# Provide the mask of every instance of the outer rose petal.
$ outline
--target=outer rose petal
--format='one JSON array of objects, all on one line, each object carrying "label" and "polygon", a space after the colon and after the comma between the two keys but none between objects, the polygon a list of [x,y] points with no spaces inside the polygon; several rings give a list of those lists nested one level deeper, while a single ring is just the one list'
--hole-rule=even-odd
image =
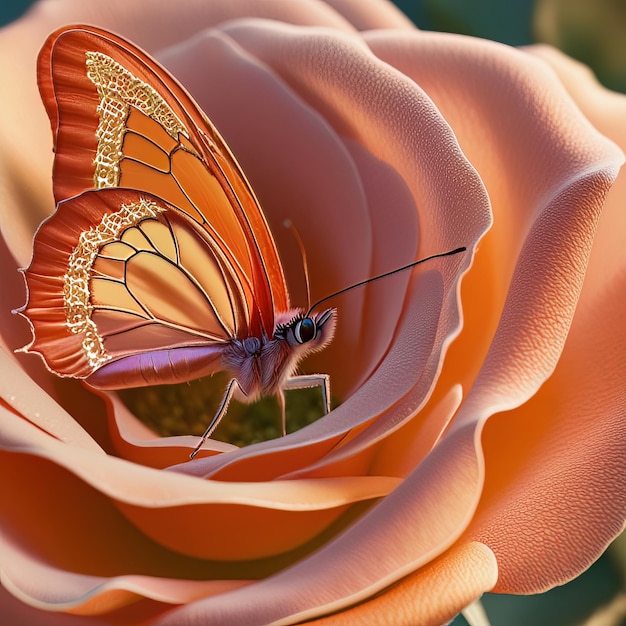
[{"label": "outer rose petal", "polygon": [[[597,129],[615,142],[626,152],[626,124],[624,124],[625,99],[623,95],[608,90],[599,84],[589,69],[555,49],[547,46],[533,46],[525,50],[549,63],[581,110]],[[626,231],[626,211],[624,211],[624,198],[626,198],[626,177],[622,171],[606,200],[591,258],[585,285],[586,293],[591,294],[594,290],[603,291],[606,278],[619,271],[625,262],[624,249],[624,235]]]},{"label": "outer rose petal", "polygon": [[484,542],[495,551],[500,567],[500,576],[496,590],[511,593],[537,593],[576,577],[589,566],[623,528],[626,514],[626,477],[623,470],[626,447],[624,396],[626,389],[623,373],[626,369],[625,343],[626,339],[624,291],[626,287],[626,272],[624,268],[605,285],[604,294],[590,303],[583,294],[584,304],[577,312],[566,346],[555,372],[533,398],[520,408],[494,416],[486,426],[483,437],[487,479],[479,508],[467,535]]},{"label": "outer rose petal", "polygon": [[[465,607],[493,586],[497,575],[497,564],[491,551],[485,546],[478,543],[469,543],[454,548],[438,559],[434,560],[422,569],[404,579],[381,596],[326,618],[306,623],[324,626],[358,625],[439,626],[451,619]],[[332,603],[331,590],[319,598],[321,606],[305,609],[308,594],[289,589],[290,585],[272,589],[272,578],[264,583],[259,583],[256,598],[246,593],[254,589],[242,590],[245,595],[238,601],[237,592],[223,597],[223,602],[212,603],[213,613],[207,611],[204,601],[193,603],[172,612],[157,622],[157,626],[173,626],[186,619],[191,623],[200,623],[210,615],[216,622],[225,625],[274,623],[279,624],[299,623],[319,614],[320,610],[335,611],[343,607],[344,603]],[[280,619],[286,607],[291,610],[291,614]],[[294,612],[297,605],[302,607],[299,612]],[[297,586],[299,579],[293,579]],[[280,597],[282,602],[275,602]]]},{"label": "outer rose petal", "polygon": [[308,623],[318,626],[378,626],[386,626],[390,624],[397,626],[439,626],[446,623],[485,592],[491,589],[497,577],[497,562],[490,549],[479,543],[469,543],[456,546],[415,573],[404,579],[381,596],[335,615]]},{"label": "outer rose petal", "polygon": [[77,616],[60,613],[54,613],[41,609],[35,608],[19,600],[4,587],[0,585],[0,614],[6,622],[12,626],[104,626],[103,624],[99,624],[90,617]]},{"label": "outer rose petal", "polygon": [[388,0],[360,0],[356,2],[352,0],[323,0],[331,6],[354,26],[361,31],[384,28],[392,29],[415,30],[414,24],[393,4]]},{"label": "outer rose petal", "polygon": [[[157,604],[180,604],[228,592],[252,583],[247,580],[194,580],[130,574],[113,577],[106,577],[75,573],[61,567],[49,564],[21,549],[17,540],[9,533],[3,538],[2,551],[2,585],[23,601],[38,609],[71,614],[96,616],[117,611],[123,614],[132,612],[132,605],[138,602],[143,603],[141,613],[154,611]],[[41,593],[43,587],[46,593]]]},{"label": "outer rose petal", "polygon": [[[588,307],[586,295],[580,292],[602,204],[623,156],[592,130],[542,65],[527,62],[523,54],[484,43],[471,47],[463,40],[433,35],[408,40],[379,33],[368,39],[375,51],[423,84],[458,133],[460,143],[480,170],[493,198],[495,225],[483,244],[466,284],[476,292],[464,301],[467,322],[459,340],[448,355],[440,385],[456,369],[452,379],[471,381],[472,366],[466,362],[474,338],[489,339],[472,328],[480,318],[484,328],[484,312],[485,288],[491,281],[497,331],[478,376],[453,425],[452,432],[474,421],[480,434],[482,419],[499,410],[516,407],[536,393],[526,404],[488,424],[485,431],[486,490],[475,522],[481,531],[471,531],[469,536],[489,543],[502,558],[501,589],[539,591],[572,577],[588,566],[620,528],[624,519],[624,484],[614,473],[624,457],[624,431],[618,426],[625,383],[619,380],[584,418],[575,408],[597,395],[606,384],[600,362],[586,369],[581,358],[591,338],[605,337],[597,351],[598,359],[608,359],[618,378],[624,371],[621,356],[611,356],[623,346],[623,321],[610,323],[602,331],[587,318],[569,328],[577,304],[580,316]],[[485,127],[495,134],[488,153],[483,139],[473,135]],[[525,118],[535,126],[545,115],[545,132],[525,132]],[[577,423],[588,420],[592,434],[586,443]],[[481,95],[481,76],[489,76],[489,101]],[[617,288],[611,287],[604,307],[619,300]],[[594,537],[580,537],[592,523],[599,531]],[[538,386],[551,374],[560,356],[559,369],[537,393]],[[497,261],[481,256],[498,246]],[[545,536],[560,538],[544,548]],[[409,49],[421,63],[410,63]],[[507,89],[496,89],[499,75]],[[541,89],[533,99],[527,96],[535,88]],[[551,134],[556,133],[551,147],[546,145]],[[585,525],[581,507],[590,515]],[[603,309],[596,304],[587,315]],[[618,311],[610,319],[622,320]],[[466,100],[454,94],[457,88]],[[508,251],[499,246],[508,241]],[[606,278],[600,282],[606,292]],[[598,473],[591,469],[597,461]]]},{"label": "outer rose petal", "polygon": [[[463,289],[464,329],[448,355],[439,384],[443,393],[451,384],[462,381],[467,390],[474,384],[473,395],[490,394],[515,404],[529,397],[555,366],[576,305],[598,216],[604,199],[624,158],[618,148],[592,128],[543,63],[534,63],[522,52],[492,42],[436,33],[421,33],[419,37],[381,32],[365,36],[373,51],[422,85],[453,128],[463,150],[477,168],[489,192],[494,213],[494,225],[482,244]],[[565,273],[562,278],[556,267],[562,267]],[[480,370],[480,382],[474,382]]]},{"label": "outer rose petal", "polygon": [[[398,485],[400,479],[381,476],[348,476],[339,478],[239,483],[203,481],[171,472],[164,473],[108,456],[65,444],[40,432],[22,418],[1,407],[4,426],[0,434],[0,448],[7,452],[1,457],[4,465],[24,474],[19,482],[5,488],[5,522],[19,530],[30,541],[40,541],[49,534],[49,541],[58,532],[70,541],[70,528],[63,529],[61,519],[56,530],[51,519],[46,530],[37,530],[43,504],[40,494],[54,489],[55,480],[82,486],[85,522],[95,539],[96,527],[105,524],[102,519],[89,519],[96,507],[110,507],[110,501],[139,528],[156,542],[178,552],[200,558],[219,560],[256,559],[296,548],[316,536],[336,519],[352,504],[385,496]],[[122,544],[130,529],[119,523],[118,540]],[[74,555],[82,562],[84,557],[76,546]],[[236,541],[223,541],[230,533],[236,537]],[[60,541],[53,552],[64,547]]]},{"label": "outer rose petal", "polygon": [[[89,450],[93,453],[105,454],[97,444],[79,425],[75,419],[52,401],[39,386],[34,383],[16,363],[14,357],[0,347],[0,370],[2,374],[0,378],[0,402],[42,430],[52,435],[70,446]],[[7,434],[7,424],[3,428],[3,436]]]},{"label": "outer rose petal", "polygon": [[[606,202],[593,245],[589,268],[565,348],[553,375],[524,407],[496,416],[485,428],[484,439],[487,473],[484,495],[467,535],[486,541],[496,552],[501,571],[496,591],[533,594],[563,583],[584,571],[623,528],[626,512],[626,478],[623,470],[626,448],[624,396],[626,392],[625,323],[626,258],[623,243],[626,232],[626,219],[623,208],[626,197],[626,172],[622,171]],[[529,50],[549,61],[588,118],[607,135],[626,148],[626,135],[623,122],[626,116],[626,98],[602,88],[585,68],[555,51],[542,47]],[[511,543],[512,532],[519,538]],[[501,533],[506,523],[506,537]]]}]

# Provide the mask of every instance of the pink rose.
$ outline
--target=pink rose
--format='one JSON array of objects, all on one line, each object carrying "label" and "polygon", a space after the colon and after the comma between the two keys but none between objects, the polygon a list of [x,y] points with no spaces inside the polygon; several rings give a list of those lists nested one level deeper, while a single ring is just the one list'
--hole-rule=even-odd
[{"label": "pink rose", "polygon": [[[626,261],[623,254],[625,181],[616,177],[624,156],[611,140],[626,147],[624,97],[605,92],[578,66],[550,49],[520,50],[465,37],[417,31],[385,0],[237,0],[230,3],[48,0],[0,33],[2,95],[0,123],[2,266],[0,426],[3,472],[0,612],[12,624],[187,624],[344,623],[443,624],[485,592],[536,593],[565,582],[585,570],[623,528],[625,517]],[[27,322],[9,312],[23,304],[26,290],[16,268],[29,264],[34,229],[52,211],[50,130],[35,86],[34,59],[48,33],[62,24],[88,22],[117,32],[153,53],[183,82],[223,133],[258,193],[278,242],[294,303],[305,302],[301,263],[292,235],[279,225],[289,216],[305,239],[314,299],[432,253],[467,245],[469,253],[434,261],[337,298],[339,328],[331,346],[305,363],[308,370],[328,373],[341,405],[325,418],[288,436],[239,449],[211,440],[196,461],[186,461],[197,438],[159,438],[138,421],[114,394],[96,396],[75,381],[57,379],[35,357],[12,352],[29,341]]]}]

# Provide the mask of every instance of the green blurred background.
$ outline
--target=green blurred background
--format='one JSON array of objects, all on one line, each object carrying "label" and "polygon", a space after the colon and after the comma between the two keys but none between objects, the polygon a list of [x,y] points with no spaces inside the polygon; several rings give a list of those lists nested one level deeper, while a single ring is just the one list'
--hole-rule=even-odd
[{"label": "green blurred background", "polygon": [[[460,33],[490,39],[517,46],[540,41],[553,44],[571,56],[588,64],[604,84],[612,89],[626,93],[626,0],[395,0],[396,4],[422,29]],[[623,536],[585,573],[573,582],[544,594],[528,597],[488,594],[482,600],[492,626],[626,626],[626,540]],[[0,24],[5,24],[19,17],[33,2],[27,0],[3,0],[0,6]],[[461,616],[453,622],[453,626],[463,626],[466,621]]]}]

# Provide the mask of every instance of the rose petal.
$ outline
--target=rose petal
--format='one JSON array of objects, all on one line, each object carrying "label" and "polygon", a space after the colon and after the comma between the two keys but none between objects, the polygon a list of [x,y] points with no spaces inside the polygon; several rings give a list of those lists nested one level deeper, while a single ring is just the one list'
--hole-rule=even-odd
[{"label": "rose petal", "polygon": [[[529,63],[522,54],[482,42],[475,46],[463,39],[434,35],[412,40],[374,35],[369,39],[376,52],[424,84],[457,132],[462,146],[478,166],[493,197],[495,226],[482,246],[468,282],[480,298],[488,295],[476,282],[477,276],[493,284],[490,294],[498,294],[504,306],[501,316],[497,310],[498,297],[487,301],[494,304],[499,326],[480,374],[451,431],[470,422],[524,402],[552,372],[561,353],[579,295],[602,204],[623,156],[588,124],[543,66]],[[592,452],[585,451],[577,426],[566,426],[566,413],[575,414],[574,405],[564,399],[569,395],[580,403],[598,393],[578,380],[588,369],[581,364],[578,378],[570,370],[550,401],[564,405],[560,427],[545,419],[556,410],[534,399],[512,413],[520,415],[518,436],[511,436],[512,425],[499,418],[486,426],[486,463],[491,464],[482,519],[485,534],[475,533],[471,537],[488,537],[510,564],[511,574],[502,576],[501,588],[536,592],[581,572],[599,553],[624,519],[622,484],[613,482],[611,489],[618,511],[611,507],[606,520],[599,525],[601,503],[590,506],[591,493],[601,493],[610,474],[608,468],[601,477],[585,480],[573,467],[591,454],[605,454],[608,466],[623,458],[623,448],[615,445],[616,427],[597,426]],[[468,325],[447,358],[454,370],[444,371],[443,379],[471,380],[471,364],[466,363],[467,347],[478,348],[463,340],[468,335],[480,336],[475,325],[479,322],[484,328],[484,308],[478,301],[465,299]],[[571,549],[570,535],[578,542],[581,516],[579,504],[588,505],[588,523],[599,527],[598,538],[587,539],[580,551]],[[617,400],[624,391],[618,386],[588,419],[598,418],[603,408],[613,420]],[[540,432],[530,429],[531,414],[553,435],[540,434],[536,461],[529,461],[532,440]],[[496,242],[508,241],[509,251],[499,250],[502,262],[480,256]],[[487,127],[494,134],[488,144],[495,152],[484,154],[485,140],[472,134]],[[552,541],[553,548],[545,548],[545,538],[558,531],[563,541]],[[580,326],[588,338],[595,334],[587,320]],[[510,521],[519,513],[523,521],[513,531]],[[420,58],[419,68],[412,70],[407,58]],[[543,535],[539,521],[546,517],[547,532]],[[543,387],[550,390],[559,370]],[[512,284],[508,295],[497,284]],[[580,499],[572,504],[566,494],[574,493]],[[506,266],[517,269],[512,277],[506,274]],[[452,86],[463,94],[463,98],[449,91]],[[529,567],[530,559],[545,566]],[[603,346],[598,355],[612,354]],[[514,249],[525,241],[519,255]],[[474,116],[467,116],[469,102]],[[599,362],[593,373],[603,371]],[[516,462],[532,471],[518,469]],[[612,345],[622,345],[615,336]],[[542,559],[533,557],[541,549]],[[614,442],[607,444],[611,432]],[[618,363],[614,371],[623,371]]]},{"label": "rose petal", "polygon": [[[402,176],[414,199],[420,221],[420,256],[448,250],[480,237],[491,222],[489,204],[477,173],[461,152],[450,129],[425,93],[411,81],[372,56],[358,38],[328,31],[302,30],[283,24],[235,22],[224,26],[223,30],[247,50],[272,67],[289,87],[318,111],[339,134],[358,142],[378,158],[390,164]],[[440,184],[445,177],[447,185]],[[461,231],[465,237],[459,241]]]},{"label": "rose petal", "polygon": [[0,240],[0,266],[2,273],[2,278],[0,282],[0,301],[4,304],[0,310],[0,344],[8,353],[27,344],[31,338],[28,325],[14,312],[24,304],[26,299],[24,278],[20,274],[18,267],[8,248],[6,241],[3,236]]},{"label": "rose petal", "polygon": [[[474,415],[473,403],[507,402],[510,406],[527,398],[551,371],[559,354],[576,304],[598,215],[606,194],[624,157],[615,146],[594,130],[543,64],[530,62],[526,54],[498,44],[451,35],[423,33],[418,37],[380,32],[365,36],[376,55],[393,64],[424,87],[454,129],[464,151],[480,172],[491,197],[495,225],[483,242],[465,286],[463,297],[465,324],[463,331],[450,350],[440,379],[442,392],[461,380],[468,388],[481,367],[482,371],[464,410]],[[490,341],[498,325],[498,337]],[[510,293],[505,313],[501,311]]]},{"label": "rose petal", "polygon": [[[183,607],[171,615],[171,619],[210,619],[220,624],[266,623],[295,615],[308,618],[348,606],[372,596],[384,588],[428,563],[448,549],[468,521],[467,510],[476,504],[476,485],[481,475],[481,468],[475,459],[474,438],[471,429],[465,429],[453,437],[446,438],[411,476],[374,508],[353,524],[350,529],[325,545],[316,552],[287,569],[254,585],[219,597],[206,599]],[[396,549],[400,542],[402,550]]]},{"label": "rose petal", "polygon": [[392,2],[385,0],[360,0],[356,2],[352,0],[323,0],[331,6],[349,22],[360,31],[381,28],[415,30],[415,25]]},{"label": "rose petal", "polygon": [[[13,515],[21,518],[22,532],[26,532],[24,514],[29,508],[27,500],[41,489],[54,491],[49,482],[74,480],[69,472],[93,488],[89,499],[110,498],[124,514],[148,536],[170,549],[200,558],[228,560],[258,558],[292,549],[308,541],[337,519],[351,504],[384,496],[397,486],[398,479],[387,477],[346,477],[333,479],[277,481],[262,483],[229,483],[198,480],[171,472],[165,473],[136,465],[104,454],[96,456],[77,447],[70,447],[37,431],[27,423],[0,407],[4,414],[0,443],[5,450],[28,452],[41,459],[31,459],[28,471],[22,477],[18,491],[11,496],[19,506],[13,507]],[[220,538],[235,528],[239,528],[236,542],[224,542]],[[37,487],[31,489],[26,486],[36,475]],[[15,472],[20,463],[16,458],[9,463]],[[33,522],[38,523],[39,516],[33,516]],[[209,539],[198,542],[203,535]],[[31,506],[41,506],[38,501]]]},{"label": "rose petal", "polygon": [[315,0],[300,0],[296,4],[290,0],[239,0],[227,3],[207,2],[200,0],[186,0],[183,11],[179,5],[168,5],[159,0],[143,0],[131,3],[117,0],[98,5],[74,0],[41,0],[30,13],[33,19],[44,23],[51,29],[70,23],[93,23],[127,37],[149,51],[154,51],[187,39],[200,30],[231,20],[242,18],[258,18],[273,19],[295,24],[321,26],[349,32],[354,30],[351,25],[326,3]]},{"label": "rose petal", "polygon": [[145,598],[161,603],[176,604],[185,603],[223,593],[248,585],[252,581],[242,580],[188,580],[150,576],[129,575],[113,577],[104,577],[73,573],[50,565],[35,558],[10,537],[5,535],[2,546],[2,585],[22,601],[37,609],[62,612],[77,615],[96,615],[109,613]]},{"label": "rose petal", "polygon": [[[4,372],[0,379],[0,397],[12,411],[21,415],[39,428],[69,445],[89,450],[93,453],[102,453],[101,449],[97,444],[79,425],[74,418],[53,402],[49,396],[38,386],[31,379],[15,362],[14,358],[8,355],[4,350],[0,348],[0,371]],[[14,434],[5,422],[2,426],[2,436],[6,437]]]},{"label": "rose petal", "polygon": [[[385,593],[370,601],[326,618],[304,622],[319,625],[363,624],[372,625],[381,624],[436,626],[445,623],[483,593],[492,587],[497,576],[497,566],[494,556],[486,546],[478,543],[470,543],[453,547],[443,555],[409,576]],[[255,600],[252,594],[261,591],[252,586],[243,592],[250,597],[244,601],[251,604],[232,605],[231,610],[220,611],[220,607],[209,607],[202,601],[177,610],[156,623],[160,626],[167,626],[182,618],[201,621],[217,615],[223,624],[236,624],[238,619],[243,619],[247,623],[265,623],[270,620],[277,624],[289,624],[312,618],[321,613],[320,609],[302,610],[282,619],[276,619],[279,610],[283,615],[287,612],[273,599],[273,608],[261,599],[263,616],[249,614]],[[321,611],[335,611],[339,606],[327,604]],[[280,598],[290,599],[281,592]],[[299,602],[289,602],[290,608]]]},{"label": "rose petal", "polygon": [[92,617],[83,617],[51,612],[34,608],[18,599],[4,587],[0,585],[0,613],[6,621],[6,623],[12,626],[32,626],[35,624],[38,626],[97,626]]},{"label": "rose petal", "polygon": [[565,349],[554,373],[531,400],[515,410],[493,416],[485,428],[483,439],[487,478],[481,504],[467,534],[486,543],[495,551],[501,570],[497,590],[510,593],[537,593],[566,582],[586,569],[623,528],[626,514],[626,476],[623,470],[626,453],[625,412],[624,407],[626,355],[623,348],[626,339],[624,290],[626,286],[626,272],[623,268],[604,288],[604,293],[578,309]]},{"label": "rose petal", "polygon": [[330,617],[306,623],[318,626],[340,626],[344,624],[351,626],[383,626],[392,623],[396,626],[440,626],[457,615],[460,611],[493,587],[497,576],[497,563],[493,554],[486,546],[476,543],[455,545],[440,557],[400,582],[385,593],[374,599]]},{"label": "rose petal", "polygon": [[[626,126],[623,122],[625,113],[625,96],[611,91],[600,85],[588,68],[549,46],[533,46],[525,50],[548,62],[583,113],[599,131],[617,143],[626,152]],[[603,291],[606,278],[617,272],[623,263],[624,237],[626,230],[626,212],[624,212],[624,199],[626,195],[626,177],[622,171],[607,197],[596,236],[585,281],[585,293],[592,294],[594,290]]]},{"label": "rose petal", "polygon": [[414,417],[399,429],[392,433],[384,440],[380,442],[371,458],[368,470],[373,475],[383,475],[406,476],[414,470],[439,441],[450,425],[462,402],[462,386],[456,385],[436,403],[429,403]]},{"label": "rose petal", "polygon": [[[188,458],[190,447],[197,445],[197,439],[188,437],[160,437],[137,419],[115,393],[104,393],[108,402],[108,421],[112,440],[117,456],[144,466],[163,469],[176,464]],[[211,438],[203,448],[203,454],[210,452],[217,454],[235,451],[238,447]]]},{"label": "rose petal", "polygon": [[[622,170],[615,186],[611,189],[596,231],[589,267],[565,348],[554,373],[527,404],[513,411],[494,416],[486,426],[484,437],[487,478],[483,499],[468,535],[484,537],[496,553],[502,568],[497,590],[516,593],[536,593],[577,576],[595,560],[614,536],[622,530],[626,513],[626,486],[623,469],[626,447],[623,401],[625,391],[624,370],[624,289],[626,285],[626,258],[622,252],[626,224],[623,209],[626,192],[626,178]],[[597,127],[626,148],[626,137],[622,122],[626,113],[626,97],[608,92],[595,81],[586,69],[556,52],[543,48],[530,50],[552,64],[585,113]],[[496,525],[507,519],[507,539],[503,538]],[[530,558],[539,551],[542,559]],[[515,533],[516,541],[510,542],[511,533]],[[506,456],[501,453],[506,440]]]}]

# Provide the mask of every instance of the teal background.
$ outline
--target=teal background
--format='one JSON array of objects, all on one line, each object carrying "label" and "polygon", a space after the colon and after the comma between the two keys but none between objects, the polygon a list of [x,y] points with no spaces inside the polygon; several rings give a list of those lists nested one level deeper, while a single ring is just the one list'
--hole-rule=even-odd
[{"label": "teal background", "polygon": [[30,0],[6,0],[0,4],[0,23],[5,24],[19,17],[32,3]]},{"label": "teal background", "polygon": [[[621,592],[625,594],[626,547],[613,546],[585,573],[567,585],[536,596],[517,596],[485,594],[483,604],[493,626],[585,626],[590,615]],[[626,40],[626,0],[571,0],[567,1],[545,0],[544,4],[550,4],[559,17],[551,40],[566,52],[590,65],[605,84],[626,93],[626,51],[622,42]],[[396,0],[396,4],[422,29],[461,33],[490,39],[513,45],[526,45],[539,39],[546,40],[546,33],[540,34],[533,20],[539,0]],[[17,18],[32,3],[28,0],[4,0],[0,5],[0,26]],[[592,22],[586,16],[569,19],[568,12],[581,7],[586,2],[586,11],[591,7],[594,13]],[[626,626],[626,615],[609,621],[602,622],[600,626]],[[460,617],[453,621],[453,626],[461,626],[467,623]],[[626,543],[622,537],[620,544]]]}]

